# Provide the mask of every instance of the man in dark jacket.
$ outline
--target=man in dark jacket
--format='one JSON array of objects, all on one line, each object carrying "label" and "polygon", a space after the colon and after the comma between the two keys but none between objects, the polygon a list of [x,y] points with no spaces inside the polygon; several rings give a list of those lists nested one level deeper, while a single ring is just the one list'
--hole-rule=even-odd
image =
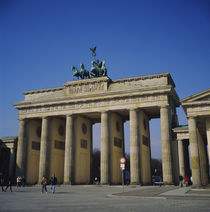
[{"label": "man in dark jacket", "polygon": [[55,175],[51,177],[50,180],[51,189],[52,193],[55,193],[55,186],[57,182],[57,177],[56,179]]},{"label": "man in dark jacket", "polygon": [[12,192],[12,180],[10,176],[7,181],[7,183],[6,187],[4,191],[6,192],[7,188],[10,187],[10,191]]},{"label": "man in dark jacket", "polygon": [[5,191],[3,185],[4,187],[4,178],[2,173],[0,173],[0,185],[2,189],[2,193],[3,192]]}]

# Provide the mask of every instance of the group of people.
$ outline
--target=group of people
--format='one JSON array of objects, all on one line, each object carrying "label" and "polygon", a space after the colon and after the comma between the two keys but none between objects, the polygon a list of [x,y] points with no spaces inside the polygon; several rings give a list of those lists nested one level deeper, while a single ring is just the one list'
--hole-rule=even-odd
[{"label": "group of people", "polygon": [[[2,192],[6,192],[9,186],[11,193],[12,191],[12,180],[10,176],[5,182],[5,180],[2,174],[0,172],[0,184],[2,191]],[[187,175],[184,179],[182,175],[180,175],[179,178],[179,183],[180,187],[183,187],[183,182],[187,188],[190,185],[192,185],[192,176],[190,179]],[[57,178],[54,176],[52,176],[49,181],[50,188],[53,194],[55,193],[55,186],[57,183]],[[44,176],[43,176],[41,181],[42,189],[42,193],[44,193],[44,190],[47,194],[47,189],[48,181],[46,177]],[[25,178],[21,176],[18,176],[17,179],[17,187],[20,187],[25,185]],[[3,187],[6,186],[5,188]]]},{"label": "group of people", "polygon": [[[4,178],[2,173],[0,173],[0,186],[2,190],[2,192],[6,192],[8,188],[9,188],[12,193],[12,178],[10,177],[5,180],[5,178]],[[53,194],[55,193],[55,186],[57,183],[57,178],[54,176],[52,176],[49,181],[50,187]],[[47,194],[47,189],[48,181],[46,177],[44,176],[43,176],[41,181],[42,189],[42,193],[44,193],[44,190]],[[20,187],[25,185],[25,178],[22,176],[18,176],[16,180],[17,185],[15,186]]]},{"label": "group of people", "polygon": [[18,187],[22,187],[20,186],[24,187],[25,185],[25,180],[24,176],[17,176],[16,182],[17,182],[16,186]]},{"label": "group of people", "polygon": [[179,178],[179,183],[180,187],[183,187],[183,182],[187,188],[189,185],[192,185],[192,176],[190,179],[187,175],[184,179],[182,175],[180,175]]},{"label": "group of people", "polygon": [[[55,186],[57,182],[57,178],[54,176],[52,176],[49,181],[50,187],[53,194],[55,193]],[[44,176],[43,176],[41,181],[42,189],[42,193],[44,193],[44,190],[47,194],[47,189],[48,181],[46,177]]]}]

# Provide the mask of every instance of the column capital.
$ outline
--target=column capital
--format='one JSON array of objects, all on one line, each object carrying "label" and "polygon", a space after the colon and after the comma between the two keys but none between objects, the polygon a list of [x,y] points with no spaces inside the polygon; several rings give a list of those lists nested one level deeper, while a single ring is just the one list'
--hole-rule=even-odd
[{"label": "column capital", "polygon": [[111,111],[107,110],[103,110],[102,109],[101,114],[104,113],[109,113]]},{"label": "column capital", "polygon": [[25,121],[27,119],[25,118],[18,118],[19,121]]},{"label": "column capital", "polygon": [[196,120],[196,117],[192,116],[188,116],[187,119],[190,120]]},{"label": "column capital", "polygon": [[49,119],[51,117],[47,116],[42,116],[42,119]]},{"label": "column capital", "polygon": [[141,109],[136,107],[134,108],[130,108],[129,111],[137,111]]},{"label": "column capital", "polygon": [[71,112],[70,114],[66,114],[66,117],[73,117],[73,114]]},{"label": "column capital", "polygon": [[193,129],[193,131],[196,130],[197,126],[196,127],[197,123],[196,125],[196,119],[193,117],[189,117],[188,120],[188,124],[189,134],[191,130],[192,131]]},{"label": "column capital", "polygon": [[168,105],[162,105],[161,104],[160,109],[165,108],[167,109],[171,106],[167,104]]}]

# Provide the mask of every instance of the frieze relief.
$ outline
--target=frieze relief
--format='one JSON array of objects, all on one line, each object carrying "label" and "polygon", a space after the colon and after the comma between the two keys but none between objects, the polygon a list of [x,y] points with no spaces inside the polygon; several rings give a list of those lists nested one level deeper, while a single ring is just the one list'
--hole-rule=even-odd
[{"label": "frieze relief", "polygon": [[189,133],[177,133],[177,140],[180,140],[189,139]]},{"label": "frieze relief", "polygon": [[163,101],[166,102],[167,98],[168,97],[163,98],[163,94],[159,96],[152,96],[148,98],[147,96],[137,97],[132,97],[122,98],[118,97],[114,99],[93,100],[91,101],[82,102],[78,103],[79,102],[73,103],[65,103],[61,105],[55,105],[39,106],[27,108],[23,109],[24,108],[19,109],[19,115],[37,114],[37,116],[42,113],[59,112],[72,110],[89,109],[93,108],[96,109],[101,107],[105,107],[109,106],[109,107],[118,105],[120,106],[124,105],[126,109],[126,105],[141,103],[150,104],[151,107],[151,101],[154,106],[160,105],[158,104]]},{"label": "frieze relief", "polygon": [[210,105],[205,105],[201,106],[196,106],[187,108],[187,116],[194,116],[202,114],[206,115],[204,114],[207,114],[208,116],[210,109]]}]

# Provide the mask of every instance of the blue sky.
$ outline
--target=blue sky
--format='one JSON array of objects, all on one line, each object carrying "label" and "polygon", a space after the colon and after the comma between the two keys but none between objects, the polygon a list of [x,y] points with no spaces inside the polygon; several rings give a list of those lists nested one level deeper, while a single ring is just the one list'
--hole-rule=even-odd
[{"label": "blue sky", "polygon": [[[72,80],[72,72],[70,67],[73,65],[78,66],[82,61],[89,70],[91,59],[90,47],[97,46],[97,56],[100,60],[105,59],[109,78],[115,79],[160,73],[170,72],[176,86],[176,91],[181,99],[206,89],[210,87],[210,1],[206,0],[143,0],[108,0],[104,1],[84,0],[71,1],[61,0],[0,0],[0,69],[1,73],[0,80],[0,136],[18,135],[18,113],[12,104],[23,100],[23,91],[62,86],[66,82]],[[153,120],[151,124],[152,153],[153,157],[161,157],[159,120]],[[183,111],[180,107],[178,111],[180,124],[188,124]],[[97,139],[99,135],[97,125],[94,131]],[[128,141],[129,134],[126,130],[126,137]],[[128,123],[126,123],[126,129],[128,128]]]}]

